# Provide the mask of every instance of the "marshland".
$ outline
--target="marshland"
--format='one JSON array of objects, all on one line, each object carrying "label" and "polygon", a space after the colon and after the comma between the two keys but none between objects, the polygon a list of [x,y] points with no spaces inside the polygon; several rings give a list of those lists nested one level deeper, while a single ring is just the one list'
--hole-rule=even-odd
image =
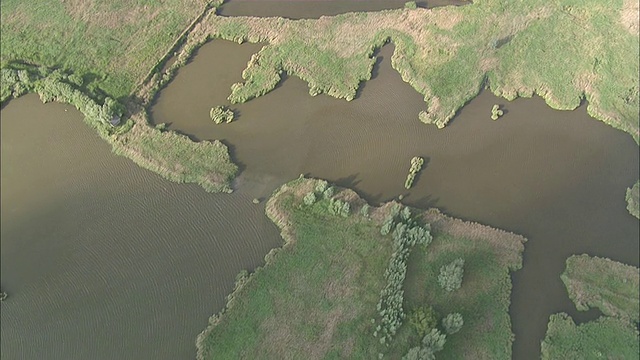
[{"label": "marshland", "polygon": [[[594,324],[598,311],[579,312],[560,276],[570,255],[585,253],[638,267],[638,220],[629,214],[637,208],[638,151],[637,28],[633,2],[621,1],[606,7],[598,3],[509,5],[494,1],[438,7],[418,1],[416,10],[397,1],[375,3],[330,1],[320,4],[274,2],[274,14],[245,2],[172,1],[130,5],[125,2],[52,2],[49,7],[17,1],[2,2],[2,290],[11,294],[2,304],[2,355],[13,358],[189,358],[239,346],[279,357],[302,351],[315,357],[392,356],[438,350],[436,357],[463,356],[476,350],[490,358],[539,358],[550,315],[564,311],[577,323]],[[414,246],[406,259],[402,307],[385,300],[382,308],[408,317],[399,324],[375,316],[394,235],[381,235],[374,215],[381,203],[400,198],[431,229],[432,242]],[[291,220],[284,226],[270,212],[299,175],[328,180],[337,191],[326,198],[321,193],[279,210]],[[460,256],[465,262],[461,288],[448,293],[435,280],[442,267]],[[317,316],[304,324],[260,306],[265,299],[274,299],[301,311],[315,310]],[[327,283],[324,294],[301,289],[298,298],[276,291],[260,295],[260,288],[286,286],[288,282]],[[470,232],[449,236],[438,227],[434,206]],[[497,229],[523,235],[528,241],[508,257]],[[295,327],[304,328],[296,349],[288,349],[264,334],[288,336]],[[219,340],[234,334],[233,322],[258,313],[262,322],[244,329],[234,341]],[[404,188],[408,166],[415,155],[426,160],[412,187]],[[379,268],[358,285],[338,283],[344,274],[360,274],[358,266]],[[233,112],[233,122],[216,125],[210,113],[216,106]],[[458,333],[448,333],[444,318],[456,312],[465,320]],[[207,327],[207,317],[225,310],[230,293],[236,304],[223,313],[217,326]],[[488,298],[474,292],[485,280],[501,289]],[[388,345],[372,332],[395,323]],[[425,313],[438,321],[418,328],[412,325]],[[322,270],[302,278],[295,272],[312,265]],[[298,245],[290,246],[286,228],[300,236]],[[504,111],[498,122],[490,120],[493,105]],[[343,336],[349,328],[363,331],[356,339]],[[350,291],[362,292],[362,302],[349,301]],[[494,332],[477,332],[490,319]],[[427,328],[435,328],[441,336],[424,337]],[[116,350],[109,346],[115,337],[125,345]],[[313,250],[327,236],[332,245]],[[327,265],[339,255],[351,261]],[[458,303],[455,298],[467,293],[476,295]],[[495,253],[482,247],[486,242],[497,246]],[[108,123],[116,115],[123,117],[119,125]],[[373,338],[382,348],[368,347]],[[353,243],[343,247],[349,233]],[[361,242],[376,237],[375,244]]]}]

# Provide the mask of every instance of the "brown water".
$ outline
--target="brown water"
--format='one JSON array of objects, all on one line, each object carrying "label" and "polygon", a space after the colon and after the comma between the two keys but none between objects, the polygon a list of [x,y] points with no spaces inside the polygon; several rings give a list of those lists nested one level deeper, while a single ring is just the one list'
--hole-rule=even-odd
[{"label": "brown water", "polygon": [[208,194],[195,185],[180,185],[169,182],[123,158],[112,155],[109,146],[82,122],[81,115],[70,106],[55,104],[43,105],[36,96],[30,95],[10,102],[1,112],[1,286],[10,295],[1,305],[1,359],[195,359],[195,337],[206,326],[208,317],[221,309],[239,271],[263,264],[263,257],[272,248],[281,245],[278,229],[264,216],[264,205],[254,205],[251,185],[231,194]]},{"label": "brown water", "polygon": [[[607,257],[637,266],[639,262],[639,222],[625,211],[624,190],[638,178],[638,148],[630,136],[589,117],[584,106],[572,112],[552,110],[539,98],[507,102],[485,92],[468,104],[443,131],[420,123],[416,117],[424,105],[422,99],[390,66],[391,45],[382,49],[372,80],[364,84],[357,99],[349,102],[322,95],[311,98],[306,84],[296,78],[288,78],[270,94],[233,107],[240,117],[231,124],[214,125],[208,117],[209,107],[225,104],[232,83],[241,80],[241,71],[258,45],[214,41],[201,48],[193,62],[181,70],[175,80],[161,92],[152,112],[153,121],[170,123],[170,128],[188,134],[197,139],[221,139],[231,146],[234,159],[244,170],[238,180],[240,190],[248,184],[261,196],[266,196],[280,184],[302,173],[327,179],[353,188],[374,204],[405,194],[405,203],[424,208],[434,205],[449,214],[522,234],[529,238],[524,255],[524,269],[515,273],[511,312],[515,337],[514,359],[536,359],[550,314],[565,310],[581,322],[595,315],[576,312],[559,278],[568,255],[584,253]],[[426,166],[409,192],[402,188],[411,156],[425,156]],[[495,122],[489,119],[490,108],[496,103],[506,106],[506,116]]]},{"label": "brown water", "polygon": [[[328,16],[351,12],[374,11],[403,8],[407,0],[231,0],[224,3],[218,11],[218,14],[225,16],[246,16],[269,17],[279,16],[292,19],[311,18],[318,18],[321,16]],[[454,5],[458,6],[463,5],[470,4],[470,1],[460,0],[431,0],[427,1],[416,1],[417,5],[424,8],[431,8],[450,5]]]}]

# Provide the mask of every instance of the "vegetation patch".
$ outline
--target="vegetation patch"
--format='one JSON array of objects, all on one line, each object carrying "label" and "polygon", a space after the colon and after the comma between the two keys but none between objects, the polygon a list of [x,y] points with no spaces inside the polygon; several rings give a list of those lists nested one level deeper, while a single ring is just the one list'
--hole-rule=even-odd
[{"label": "vegetation patch", "polygon": [[217,124],[225,123],[229,123],[233,121],[234,117],[234,111],[224,106],[217,106],[210,109],[210,116],[213,122]]},{"label": "vegetation patch", "polygon": [[[509,272],[520,267],[524,238],[480,225],[448,218],[435,210],[416,213],[395,203],[371,208],[352,191],[329,186],[325,181],[301,178],[282,186],[267,202],[266,213],[281,229],[285,243],[282,248],[273,250],[265,257],[266,265],[251,274],[241,274],[224,310],[210,319],[210,325],[197,337],[198,359],[229,358],[379,358],[394,358],[439,352],[445,358],[510,359],[512,337],[508,312],[511,285]],[[460,288],[451,294],[438,288],[437,273],[441,266],[459,257],[465,258],[465,279]],[[382,343],[384,309],[399,309],[396,322],[387,323],[398,327],[388,343]],[[411,241],[411,228],[421,227],[431,242]],[[402,272],[390,271],[405,262],[407,279],[402,279]],[[384,236],[380,229],[390,218],[394,224]],[[342,206],[333,208],[337,202],[350,204],[346,217]],[[398,252],[408,254],[400,258]]]},{"label": "vegetation patch", "polygon": [[570,4],[545,2],[541,0],[506,4],[498,0],[488,0],[461,7],[446,7],[434,9],[404,9],[367,13],[351,13],[318,19],[290,20],[281,18],[221,17],[210,11],[184,41],[186,50],[215,37],[236,41],[264,42],[268,43],[249,63],[243,75],[245,81],[232,87],[231,102],[242,102],[266,93],[276,86],[284,71],[308,82],[311,94],[325,93],[338,98],[353,99],[360,82],[370,78],[374,51],[390,40],[396,45],[391,64],[406,81],[425,97],[426,108],[419,116],[422,121],[442,127],[487,84],[495,94],[510,100],[520,96],[541,95],[551,107],[559,109],[575,109],[584,98],[589,102],[588,110],[591,115],[631,134],[639,142],[637,73],[639,69],[639,40],[637,32],[629,32],[629,2],[619,1],[609,6],[595,0]]},{"label": "vegetation patch", "polygon": [[111,144],[114,153],[128,157],[142,167],[149,169],[172,181],[198,183],[208,191],[231,192],[231,182],[237,172],[237,166],[231,162],[227,147],[218,141],[195,143],[185,136],[169,131],[165,131],[165,126],[160,125],[155,128],[148,126],[145,112],[130,106],[129,112],[135,112],[129,120],[123,122],[123,117],[127,111],[124,105],[101,93],[93,93],[84,85],[81,77],[65,71],[43,67],[23,66],[19,68],[5,68],[0,70],[2,78],[1,89],[2,103],[29,92],[37,92],[44,102],[55,101],[74,105],[85,117],[85,122],[97,131],[102,138]]},{"label": "vegetation patch", "polygon": [[405,188],[409,190],[412,186],[416,176],[421,169],[424,163],[424,159],[421,157],[413,157],[411,161],[411,166],[409,172],[409,173],[405,182]]},{"label": "vegetation patch", "polygon": [[637,359],[640,351],[638,332],[634,326],[627,322],[616,318],[606,317],[579,325],[575,324],[571,317],[564,313],[551,315],[546,335],[541,347],[542,359],[547,360],[563,359],[570,360],[597,359]]},{"label": "vegetation patch", "polygon": [[585,255],[574,255],[567,259],[566,268],[561,277],[566,287],[570,297],[578,309],[584,311],[592,307],[597,307],[606,315],[639,322],[640,300],[640,272],[638,268],[607,259]]},{"label": "vegetation patch", "polygon": [[222,1],[194,0],[175,0],[136,2],[125,1],[69,0],[64,1],[44,0],[36,2],[28,2],[17,0],[3,0],[0,5],[2,41],[2,52],[0,56],[0,64],[2,68],[16,62],[26,62],[51,67],[58,67],[70,70],[87,80],[93,80],[107,93],[116,99],[129,95],[137,82],[141,81],[150,69],[154,68],[170,49],[183,30],[210,4],[214,5]]},{"label": "vegetation patch", "polygon": [[491,119],[495,121],[504,114],[503,110],[500,109],[499,104],[498,106],[497,104],[493,106],[491,112]]},{"label": "vegetation patch", "polygon": [[231,184],[238,170],[237,166],[231,161],[227,146],[218,141],[209,141],[193,142],[187,137],[171,131],[162,131],[146,125],[144,114],[137,114],[134,118],[134,124],[130,131],[113,139],[113,150],[116,154],[128,157],[141,167],[154,171],[170,181],[182,183],[197,183],[209,192],[232,192]]},{"label": "vegetation patch", "polygon": [[629,213],[636,217],[636,218],[640,219],[640,181],[637,181],[632,188],[628,188],[626,192],[627,210],[628,208]]}]

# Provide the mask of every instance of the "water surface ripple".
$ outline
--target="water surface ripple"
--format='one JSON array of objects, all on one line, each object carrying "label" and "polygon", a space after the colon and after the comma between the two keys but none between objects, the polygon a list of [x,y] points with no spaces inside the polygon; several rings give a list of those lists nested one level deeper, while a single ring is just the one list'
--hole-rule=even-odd
[{"label": "water surface ripple", "polygon": [[[523,269],[515,273],[511,312],[515,337],[514,359],[537,359],[549,315],[564,310],[582,322],[595,314],[577,312],[568,298],[559,276],[569,255],[585,253],[606,257],[638,267],[639,222],[626,212],[625,191],[638,178],[638,148],[630,136],[588,116],[585,104],[574,111],[557,111],[550,108],[539,98],[505,101],[485,91],[464,107],[448,127],[442,130],[420,123],[416,115],[425,107],[422,98],[392,69],[389,61],[393,48],[389,45],[381,50],[374,78],[365,83],[357,99],[349,102],[322,95],[310,97],[306,83],[290,76],[271,93],[240,105],[230,105],[226,100],[232,83],[241,80],[240,74],[251,54],[259,49],[259,45],[215,41],[204,46],[195,58],[160,95],[152,110],[153,121],[171,123],[170,127],[200,139],[221,139],[232,146],[233,156],[245,168],[237,184],[249,183],[265,196],[280,184],[302,173],[327,179],[354,189],[374,204],[404,194],[406,203],[423,208],[435,206],[452,215],[522,234],[531,240],[526,246]],[[208,117],[209,107],[226,103],[239,112],[239,118],[231,124],[214,125]],[[412,156],[424,156],[427,164],[410,191],[402,188]],[[496,122],[489,119],[493,104],[503,105],[507,114]]]}]

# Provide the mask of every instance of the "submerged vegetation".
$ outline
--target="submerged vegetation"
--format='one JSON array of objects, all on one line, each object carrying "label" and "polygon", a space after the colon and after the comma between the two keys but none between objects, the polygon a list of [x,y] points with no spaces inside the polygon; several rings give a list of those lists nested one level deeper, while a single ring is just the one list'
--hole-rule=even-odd
[{"label": "submerged vegetation", "polygon": [[627,209],[629,212],[631,214],[640,220],[640,181],[636,181],[632,188],[628,188],[626,192]]},{"label": "submerged vegetation", "polygon": [[[267,215],[280,227],[285,243],[282,248],[273,250],[265,257],[266,265],[238,281],[225,309],[210,319],[210,325],[197,339],[198,359],[229,358],[303,358],[316,359],[330,357],[353,358],[398,358],[438,352],[444,358],[463,358],[472,354],[475,359],[510,359],[512,338],[508,310],[511,285],[509,272],[520,267],[524,238],[483,226],[449,218],[434,210],[416,213],[395,203],[371,208],[352,191],[329,186],[325,181],[300,178],[282,186],[267,202]],[[435,276],[442,265],[451,262],[452,258],[464,257],[469,271],[475,275],[454,294],[440,290]],[[330,209],[338,200],[354,209],[346,217]],[[390,220],[392,224],[389,237],[382,235],[379,228]],[[395,336],[386,337],[383,327],[396,326]],[[331,197],[325,198],[326,189],[334,189]],[[410,229],[419,227],[424,231],[415,231],[415,237]],[[303,200],[313,194],[313,202]],[[367,216],[361,214],[366,205]],[[436,314],[451,314],[441,318]]]},{"label": "submerged vegetation", "polygon": [[640,321],[640,269],[607,259],[585,255],[574,255],[567,259],[566,268],[561,277],[566,287],[570,297],[575,304],[578,310],[587,310],[592,307],[599,308],[602,313],[608,316],[613,316],[631,320]]}]

